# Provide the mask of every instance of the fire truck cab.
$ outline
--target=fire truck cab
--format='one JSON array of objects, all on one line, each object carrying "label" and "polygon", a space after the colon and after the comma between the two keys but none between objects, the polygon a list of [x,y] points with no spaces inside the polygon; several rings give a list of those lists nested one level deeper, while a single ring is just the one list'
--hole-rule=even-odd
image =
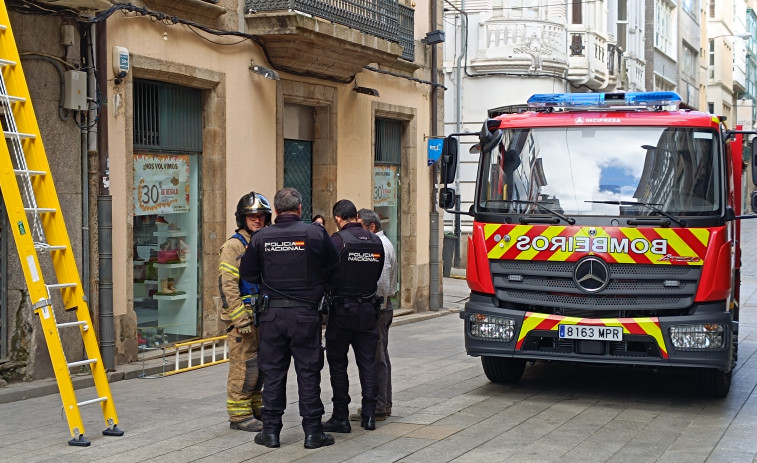
[{"label": "fire truck cab", "polygon": [[[747,132],[727,129],[722,117],[678,108],[680,97],[672,92],[635,93],[547,94],[531,96],[528,111],[486,120],[473,149],[480,157],[473,205],[466,213],[474,218],[467,251],[467,280],[472,294],[462,313],[467,354],[480,357],[486,377],[495,382],[516,382],[522,377],[527,362],[541,360],[656,367],[693,368],[704,394],[721,397],[727,395],[737,359],[740,273],[739,224],[741,210],[742,138]],[[456,192],[447,185],[454,181],[460,137],[470,134],[452,134],[445,139],[441,160],[440,205],[450,212]],[[752,211],[757,213],[757,197],[751,197]],[[757,181],[757,172],[752,161],[752,181]],[[752,160],[756,161],[755,145],[751,147]]]}]

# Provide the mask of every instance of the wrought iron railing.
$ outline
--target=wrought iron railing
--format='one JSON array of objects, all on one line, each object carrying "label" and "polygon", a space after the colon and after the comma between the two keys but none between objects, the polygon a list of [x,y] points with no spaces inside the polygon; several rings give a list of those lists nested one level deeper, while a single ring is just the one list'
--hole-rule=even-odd
[{"label": "wrought iron railing", "polygon": [[403,47],[402,59],[409,61],[414,61],[414,11],[413,9],[403,5],[399,5],[399,42]]},{"label": "wrought iron railing", "polygon": [[266,11],[298,11],[339,24],[400,44],[404,46],[403,58],[412,60],[414,56],[413,32],[414,10],[399,5],[397,0],[245,0],[245,11],[261,12]]}]

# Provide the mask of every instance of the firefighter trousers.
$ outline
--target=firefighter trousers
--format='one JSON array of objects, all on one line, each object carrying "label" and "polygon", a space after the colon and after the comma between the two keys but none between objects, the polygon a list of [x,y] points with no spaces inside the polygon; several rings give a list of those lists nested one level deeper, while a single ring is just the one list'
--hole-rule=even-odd
[{"label": "firefighter trousers", "polygon": [[258,358],[257,359],[258,344],[257,329],[247,336],[240,336],[233,330],[228,335],[227,342],[229,353],[229,364],[227,386],[227,411],[230,422],[242,422],[256,415],[259,417],[262,409],[262,376],[259,371]]}]

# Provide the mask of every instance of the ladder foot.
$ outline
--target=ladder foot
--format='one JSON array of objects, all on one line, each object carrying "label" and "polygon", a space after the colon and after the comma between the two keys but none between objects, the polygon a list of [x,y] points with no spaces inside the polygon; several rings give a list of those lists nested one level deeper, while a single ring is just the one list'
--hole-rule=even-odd
[{"label": "ladder foot", "polygon": [[79,436],[72,439],[67,442],[71,446],[79,446],[84,447],[88,446],[92,443],[91,442],[85,439],[83,435],[79,435]]},{"label": "ladder foot", "polygon": [[117,425],[115,425],[111,428],[107,428],[106,430],[102,431],[102,434],[106,436],[122,436],[124,435],[124,431],[120,430]]}]

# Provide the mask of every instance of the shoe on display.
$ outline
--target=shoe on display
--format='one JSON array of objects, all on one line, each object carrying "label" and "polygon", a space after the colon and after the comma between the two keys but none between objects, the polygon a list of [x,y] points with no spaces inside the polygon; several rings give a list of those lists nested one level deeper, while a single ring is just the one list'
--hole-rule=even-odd
[{"label": "shoe on display", "polygon": [[331,445],[335,443],[334,437],[329,434],[322,432],[320,433],[313,434],[305,436],[304,447],[307,449],[314,449],[319,448],[323,446],[327,446]]},{"label": "shoe on display", "polygon": [[249,418],[239,422],[230,422],[230,429],[235,430],[240,430],[250,432],[258,432],[262,431],[263,427],[263,423],[255,418]]},{"label": "shoe on display", "polygon": [[323,423],[323,431],[331,432],[344,433],[351,433],[351,426],[347,418],[343,418],[332,416],[329,420]]}]

